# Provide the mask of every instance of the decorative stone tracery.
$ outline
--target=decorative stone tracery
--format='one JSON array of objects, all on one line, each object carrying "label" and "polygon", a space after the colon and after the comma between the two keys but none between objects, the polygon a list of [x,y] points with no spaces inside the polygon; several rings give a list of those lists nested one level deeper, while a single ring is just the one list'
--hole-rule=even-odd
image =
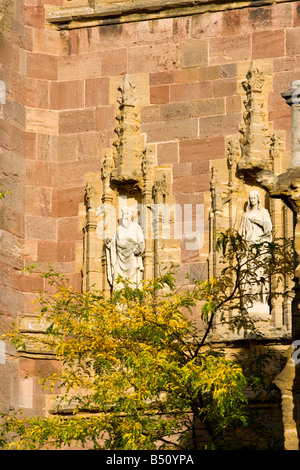
[{"label": "decorative stone tracery", "polygon": [[[283,136],[280,132],[275,132],[268,118],[267,106],[268,94],[271,89],[270,77],[259,61],[253,61],[250,65],[245,79],[241,79],[240,91],[244,98],[244,105],[243,122],[239,134],[232,135],[227,137],[227,160],[215,160],[212,165],[211,184],[211,191],[212,201],[211,210],[210,271],[213,276],[218,275],[218,256],[214,249],[218,232],[230,228],[238,231],[240,226],[250,192],[254,190],[259,196],[263,210],[270,213],[272,228],[272,233],[275,238],[291,238],[293,234],[293,218],[292,214],[279,199],[273,199],[271,193],[261,182],[261,175],[273,175],[281,169],[286,163],[287,159],[284,151]],[[291,332],[291,310],[287,296],[282,301],[271,299],[267,310],[255,312],[253,308],[249,312],[263,329],[265,335],[276,337],[288,336]],[[283,289],[288,293],[291,289],[291,281],[286,279]],[[278,280],[271,279],[270,293]]]},{"label": "decorative stone tracery", "polygon": [[165,224],[160,209],[160,204],[171,206],[174,202],[171,189],[171,166],[157,166],[156,159],[155,146],[146,143],[145,135],[140,133],[140,108],[138,104],[138,92],[136,87],[129,76],[125,75],[122,84],[118,88],[119,93],[115,132],[116,138],[113,142],[111,148],[104,150],[101,172],[87,175],[85,204],[86,214],[83,228],[84,234],[84,260],[82,269],[84,288],[87,289],[93,286],[108,293],[112,289],[108,279],[105,240],[113,237],[122,209],[129,208],[135,213],[134,219],[142,228],[145,239],[145,246],[143,257],[144,279],[151,278],[157,274],[158,263],[165,265],[173,261],[179,260],[179,242],[170,244],[169,238],[161,236]]}]

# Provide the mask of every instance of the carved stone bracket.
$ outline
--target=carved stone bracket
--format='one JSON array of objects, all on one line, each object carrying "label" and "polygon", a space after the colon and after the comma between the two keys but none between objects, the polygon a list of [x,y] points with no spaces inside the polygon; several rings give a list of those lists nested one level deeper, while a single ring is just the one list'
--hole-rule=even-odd
[{"label": "carved stone bracket", "polygon": [[282,199],[289,208],[293,211],[294,214],[298,219],[300,211],[300,168],[290,168],[284,173],[280,175],[276,176],[273,171],[267,171],[265,170],[258,173],[256,177],[257,181],[263,188],[267,190],[271,197],[275,198]]}]

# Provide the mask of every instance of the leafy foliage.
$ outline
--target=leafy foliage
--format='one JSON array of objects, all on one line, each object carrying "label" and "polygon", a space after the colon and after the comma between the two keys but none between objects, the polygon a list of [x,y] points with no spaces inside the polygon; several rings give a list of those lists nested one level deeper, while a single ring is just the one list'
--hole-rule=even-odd
[{"label": "leafy foliage", "polygon": [[[236,234],[228,233],[220,237],[217,248],[222,253],[224,264],[222,274],[218,279],[198,280],[192,288],[176,289],[173,270],[166,271],[158,278],[145,282],[139,290],[133,287],[128,280],[123,280],[124,288],[107,298],[99,291],[78,292],[71,288],[64,276],[51,271],[42,275],[56,293],[39,292],[38,304],[41,309],[41,318],[46,319],[49,326],[44,337],[38,339],[60,360],[61,368],[43,380],[43,386],[51,389],[58,384],[61,392],[57,399],[57,416],[50,418],[25,418],[17,414],[3,415],[3,447],[22,449],[57,448],[74,442],[100,449],[125,450],[164,448],[222,448],[223,434],[238,426],[247,424],[247,401],[243,392],[247,382],[241,366],[204,347],[216,316],[219,312],[239,310],[242,280],[241,268],[248,248]],[[16,329],[5,336],[18,348],[26,348],[27,335]],[[284,261],[288,267],[288,248],[277,250],[272,245],[274,259],[282,254],[281,269]],[[71,417],[62,416],[66,405],[74,410]],[[273,264],[272,273],[278,271],[278,259]],[[5,442],[7,433],[11,434],[11,443]]]},{"label": "leafy foliage", "polygon": [[[248,244],[236,231],[228,230],[219,235],[216,248],[220,255],[219,263],[222,267],[219,278],[208,281],[208,289],[215,312],[219,312],[219,321],[228,323],[229,328],[233,330],[253,331],[261,334],[248,314],[248,309],[254,304],[256,295],[251,292],[251,287],[255,287],[259,280],[258,273],[263,271],[265,277],[260,279],[261,283],[270,282],[270,293],[268,301],[269,304],[276,299],[290,298],[292,294],[289,289],[287,279],[291,279],[293,275],[293,241],[282,238],[276,238],[271,242],[252,243]],[[248,288],[244,289],[247,283]]]}]

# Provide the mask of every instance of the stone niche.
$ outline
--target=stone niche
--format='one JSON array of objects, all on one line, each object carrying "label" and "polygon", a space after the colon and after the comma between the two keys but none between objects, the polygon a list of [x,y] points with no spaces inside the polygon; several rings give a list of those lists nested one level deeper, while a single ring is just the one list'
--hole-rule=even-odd
[{"label": "stone niche", "polygon": [[106,241],[112,238],[121,218],[122,209],[131,209],[134,215],[134,221],[140,225],[144,234],[145,246],[143,257],[143,279],[148,279],[158,275],[159,267],[169,265],[171,261],[177,263],[180,259],[180,240],[175,240],[172,236],[174,229],[174,218],[168,209],[173,205],[175,200],[172,194],[172,166],[158,166],[156,162],[156,147],[146,143],[146,137],[140,131],[140,108],[145,99],[143,92],[144,88],[137,83],[129,76],[125,74],[122,83],[116,84],[116,93],[113,98],[117,104],[115,132],[116,136],[110,148],[104,149],[101,172],[86,174],[85,200],[80,209],[82,226],[84,237],[82,274],[83,278],[83,290],[94,288],[109,294],[111,290],[108,273]]},{"label": "stone niche", "polygon": [[[293,238],[293,214],[281,200],[270,198],[269,193],[257,183],[257,174],[262,171],[271,171],[276,175],[289,165],[289,156],[285,150],[285,137],[284,132],[274,131],[272,123],[268,121],[267,105],[268,101],[268,94],[272,89],[272,72],[266,61],[257,61],[248,64],[248,69],[240,70],[239,92],[243,97],[244,106],[243,123],[239,134],[227,136],[227,159],[214,160],[211,169],[210,245],[209,266],[210,275],[217,276],[220,269],[218,254],[214,249],[218,233],[227,229],[240,230],[242,217],[247,209],[249,194],[255,190],[260,199],[261,207],[270,219],[273,238]],[[286,278],[280,288],[286,295],[272,299],[272,289],[279,279],[271,279],[269,286],[269,299],[266,305],[253,305],[248,312],[262,336],[275,339],[291,337],[291,297],[292,283],[291,279]],[[224,339],[238,339],[241,335],[234,335],[223,325],[214,328],[214,338]]]}]

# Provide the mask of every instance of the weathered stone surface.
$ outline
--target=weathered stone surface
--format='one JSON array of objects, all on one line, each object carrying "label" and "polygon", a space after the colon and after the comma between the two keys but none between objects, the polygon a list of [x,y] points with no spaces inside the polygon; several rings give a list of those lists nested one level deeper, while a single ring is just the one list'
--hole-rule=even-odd
[{"label": "weathered stone surface", "polygon": [[[120,24],[125,22],[147,20],[178,16],[215,11],[220,11],[228,9],[228,4],[225,2],[213,2],[210,0],[200,0],[196,1],[186,0],[142,0],[138,1],[133,5],[130,0],[121,0],[117,2],[98,0],[91,6],[87,0],[73,0],[59,10],[49,7],[46,15],[48,22],[58,27],[62,24],[70,29],[78,27],[84,21],[89,26],[96,26],[102,24],[109,24],[113,23]],[[238,2],[230,3],[230,8],[243,8],[252,5],[251,2],[244,1]],[[236,19],[232,24],[240,26]],[[283,1],[288,0],[278,0],[278,2]]]},{"label": "weathered stone surface", "polygon": [[[166,261],[177,259],[181,262],[179,279],[187,272],[201,273],[214,242],[211,233],[220,221],[223,227],[237,223],[255,177],[262,195],[267,191],[276,198],[267,203],[279,234],[292,233],[292,223],[284,210],[280,197],[296,212],[299,208],[299,179],[295,161],[293,171],[288,170],[292,140],[290,109],[280,95],[300,76],[298,38],[300,18],[297,2],[287,1],[265,4],[242,1],[231,3],[222,2],[181,0],[101,1],[75,0],[23,1],[6,0],[2,5],[0,42],[1,62],[0,78],[5,84],[5,98],[0,94],[1,170],[0,183],[4,189],[12,188],[12,196],[1,201],[1,294],[0,312],[9,322],[20,314],[32,314],[33,286],[40,287],[37,275],[31,279],[20,274],[24,266],[33,263],[45,271],[51,265],[65,273],[80,288],[82,270],[84,288],[94,283],[102,286],[105,276],[102,245],[95,231],[101,218],[96,211],[103,201],[117,208],[125,194],[130,203],[142,202],[148,209],[152,202],[165,200],[182,206],[192,204],[194,217],[197,203],[204,206],[203,243],[199,250],[188,250],[184,240],[179,251],[176,240],[146,239],[144,264],[147,277],[154,274],[154,254],[163,253]],[[6,402],[20,403],[40,412],[45,405],[43,395],[36,388],[36,360],[21,364],[21,372],[28,368],[31,381],[18,383],[18,372],[6,355],[5,386],[1,383]],[[291,326],[289,306],[274,308],[266,335],[270,338],[288,338]],[[119,89],[126,73],[135,86],[134,114],[120,112]],[[254,90],[247,77],[251,65],[261,71],[264,82],[262,90]],[[290,382],[284,382],[283,402],[291,420],[292,392]],[[111,158],[119,161],[110,187]],[[235,173],[236,169],[245,179],[242,186]],[[269,320],[261,318],[259,323],[265,327]],[[212,209],[210,188],[214,192]],[[142,217],[150,217],[149,208]],[[132,182],[137,185],[132,193]],[[128,157],[131,165],[124,163]]]},{"label": "weathered stone surface", "polygon": [[285,446],[286,450],[299,450],[299,439],[296,426],[295,425],[295,420],[294,415],[295,411],[295,407],[293,395],[293,386],[295,379],[296,374],[295,369],[295,364],[291,356],[293,352],[293,348],[289,348],[291,349],[286,352],[287,362],[285,367],[281,373],[276,377],[275,382],[281,391],[282,395],[282,408],[284,428]]},{"label": "weathered stone surface", "polygon": [[181,64],[183,68],[208,65],[208,40],[203,40],[192,39],[194,40],[187,41],[182,44],[181,51]]}]

